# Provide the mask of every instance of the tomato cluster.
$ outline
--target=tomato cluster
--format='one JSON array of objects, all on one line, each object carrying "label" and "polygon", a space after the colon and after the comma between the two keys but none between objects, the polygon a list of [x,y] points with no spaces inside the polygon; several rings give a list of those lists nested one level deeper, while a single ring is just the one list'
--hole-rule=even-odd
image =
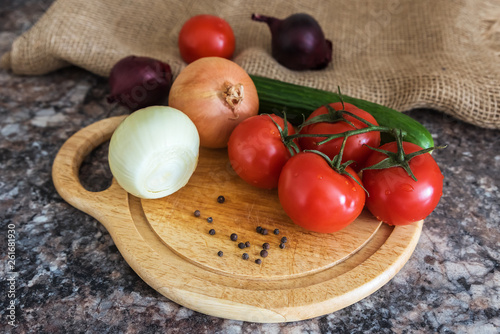
[{"label": "tomato cluster", "polygon": [[[347,103],[341,102],[324,106],[314,111],[297,130],[281,116],[263,114],[251,117],[244,121],[233,130],[228,143],[229,160],[236,173],[249,184],[264,189],[277,189],[281,206],[294,223],[308,230],[324,233],[331,233],[343,229],[355,220],[366,207],[377,219],[392,225],[407,225],[423,219],[429,215],[437,205],[442,194],[443,177],[437,164],[430,154],[430,149],[424,150],[414,144],[402,141],[403,135],[395,129],[388,129],[379,126],[374,118],[367,112]],[[395,141],[380,146],[380,131],[390,131],[395,134]]]}]

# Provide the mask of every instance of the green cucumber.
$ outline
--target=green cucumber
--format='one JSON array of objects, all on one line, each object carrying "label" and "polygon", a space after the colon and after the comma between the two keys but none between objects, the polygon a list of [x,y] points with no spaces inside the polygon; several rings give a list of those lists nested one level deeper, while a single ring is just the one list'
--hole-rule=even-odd
[{"label": "green cucumber", "polygon": [[[285,110],[288,120],[294,125],[298,125],[316,109],[324,105],[340,101],[340,96],[336,93],[293,84],[258,76],[250,75],[256,87],[259,99],[259,113],[281,113]],[[406,134],[404,140],[416,144],[424,149],[434,147],[434,141],[429,131],[420,123],[407,115],[390,108],[372,102],[343,95],[342,96],[343,101],[354,105],[372,114],[379,124],[379,125],[403,130]],[[382,142],[394,141],[394,138],[387,134],[382,134]]]}]

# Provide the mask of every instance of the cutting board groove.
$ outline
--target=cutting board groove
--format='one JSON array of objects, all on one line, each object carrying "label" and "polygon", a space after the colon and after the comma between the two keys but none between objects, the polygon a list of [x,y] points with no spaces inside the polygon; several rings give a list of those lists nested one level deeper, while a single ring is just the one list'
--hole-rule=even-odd
[{"label": "cutting board groove", "polygon": [[[364,212],[353,224],[338,232],[330,234],[319,234],[305,230],[293,224],[280,207],[276,191],[257,189],[243,182],[231,169],[225,150],[201,149],[198,167],[186,186],[168,197],[152,200],[140,199],[127,193],[114,180],[107,190],[91,193],[80,184],[79,169],[84,158],[95,148],[108,140],[125,115],[99,121],[77,132],[64,143],[54,161],[52,174],[55,186],[60,195],[70,204],[100,221],[108,230],[124,259],[146,283],[171,300],[199,312],[223,318],[255,322],[284,322],[302,320],[330,313],[350,305],[371,294],[389,281],[407,262],[418,242],[423,222],[401,227],[391,227],[375,220],[368,212]],[[259,253],[264,242],[270,243],[269,257],[262,258]],[[270,232],[266,237],[255,231],[257,226],[267,227]],[[288,238],[285,250],[278,247],[282,235]],[[251,246],[244,249],[237,248],[238,242],[250,242]],[[231,241],[229,237],[232,232],[239,235],[237,242]],[[220,194],[227,200],[221,204],[216,200]],[[194,210],[201,210],[200,218],[193,215]],[[244,251],[250,256],[248,260],[241,259]],[[279,236],[271,233],[276,227],[280,230]],[[209,229],[216,229],[216,235],[208,235]],[[263,262],[259,265],[253,261],[258,258]],[[218,251],[224,251],[222,258],[217,255]],[[206,222],[208,217],[214,218],[212,223]]]}]

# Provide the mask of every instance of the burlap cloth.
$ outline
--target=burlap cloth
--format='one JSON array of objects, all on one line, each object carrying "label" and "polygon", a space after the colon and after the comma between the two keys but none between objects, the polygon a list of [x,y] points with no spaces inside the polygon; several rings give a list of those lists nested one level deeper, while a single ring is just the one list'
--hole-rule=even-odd
[{"label": "burlap cloth", "polygon": [[[327,90],[335,91],[339,85],[344,94],[376,102],[401,111],[422,107],[435,109],[481,127],[500,128],[500,0],[494,0],[328,0],[255,1],[241,0],[214,1],[170,0],[57,0],[36,24],[13,43],[11,51],[2,57],[1,66],[21,75],[41,75],[69,65],[75,65],[102,76],[107,76],[114,63],[126,55],[142,55],[160,59],[170,64],[175,76],[186,64],[181,60],[177,45],[177,37],[183,23],[191,16],[203,13],[217,15],[227,20],[235,32],[237,44],[234,60],[250,73]],[[333,61],[327,69],[318,71],[295,72],[280,66],[270,55],[270,33],[266,24],[250,20],[252,12],[282,18],[297,12],[305,12],[316,18],[333,44]]]}]

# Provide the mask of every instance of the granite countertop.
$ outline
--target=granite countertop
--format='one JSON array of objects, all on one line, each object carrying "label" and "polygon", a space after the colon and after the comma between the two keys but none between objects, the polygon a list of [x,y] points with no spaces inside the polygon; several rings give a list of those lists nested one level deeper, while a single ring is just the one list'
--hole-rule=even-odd
[{"label": "granite countertop", "polygon": [[[104,118],[128,113],[120,108],[110,108],[105,99],[108,92],[107,81],[78,68],[68,68],[48,75],[36,77],[21,77],[4,70],[0,72],[0,163],[1,271],[6,280],[0,298],[0,332],[26,333],[273,333],[498,333],[500,326],[500,230],[500,176],[500,131],[478,128],[432,110],[412,110],[410,115],[428,127],[439,145],[449,145],[446,149],[436,151],[434,155],[445,177],[443,196],[437,208],[426,220],[419,242],[409,261],[390,282],[368,297],[335,313],[305,321],[280,324],[260,324],[220,319],[195,312],[168,300],[142,281],[121,256],[105,228],[93,218],[67,204],[57,193],[51,180],[51,167],[58,149],[75,131]],[[27,1],[14,1],[0,9],[0,53],[7,51],[13,40],[32,25],[43,13],[50,1]],[[109,185],[111,177],[106,161],[107,146],[103,145],[92,153],[81,168],[82,183],[90,190],[103,190]],[[15,255],[15,263],[9,261],[9,253]],[[8,323],[14,318],[15,328]]]}]

